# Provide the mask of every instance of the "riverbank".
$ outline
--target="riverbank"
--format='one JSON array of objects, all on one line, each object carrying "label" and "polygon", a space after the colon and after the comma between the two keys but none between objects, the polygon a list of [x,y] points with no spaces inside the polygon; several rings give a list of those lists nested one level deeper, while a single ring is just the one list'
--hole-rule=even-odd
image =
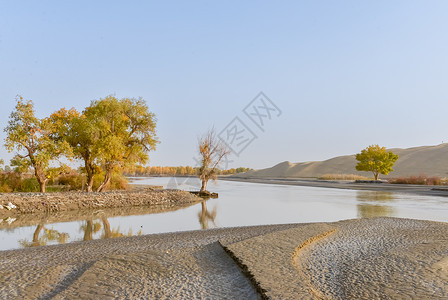
[{"label": "riverbank", "polygon": [[377,218],[342,221],[333,223],[319,223],[257,226],[171,233],[93,241],[0,252],[0,298],[79,298],[94,299],[133,298],[200,299],[204,298],[247,299],[287,299],[342,298],[349,299],[396,298],[439,299],[448,296],[448,223],[392,218]]},{"label": "riverbank", "polygon": [[202,199],[188,192],[176,190],[170,190],[147,188],[141,188],[121,191],[97,192],[88,193],[86,192],[65,192],[43,193],[4,193],[0,194],[0,217],[5,217],[23,214],[34,214],[62,212],[81,210],[98,209],[121,208],[156,206],[159,211],[161,208],[167,209],[177,206],[184,206],[188,204],[201,202]]},{"label": "riverbank", "polygon": [[384,192],[407,193],[430,196],[437,196],[448,197],[448,187],[444,186],[411,185],[407,184],[391,184],[386,182],[378,183],[359,183],[352,181],[335,181],[312,179],[305,178],[301,179],[297,178],[251,178],[227,176],[221,176],[218,180],[234,181],[267,184],[286,185],[305,186],[310,187],[329,188],[342,189],[359,190],[380,191]]}]

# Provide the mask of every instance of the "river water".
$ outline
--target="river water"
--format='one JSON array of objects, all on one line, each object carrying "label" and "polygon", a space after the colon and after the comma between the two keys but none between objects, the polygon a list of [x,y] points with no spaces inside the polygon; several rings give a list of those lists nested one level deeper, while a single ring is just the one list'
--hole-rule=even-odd
[{"label": "river water", "polygon": [[[34,217],[28,216],[0,220],[0,250],[74,242],[95,239],[168,232],[193,230],[210,228],[254,225],[317,222],[330,222],[346,219],[384,216],[420,219],[448,222],[448,198],[431,196],[372,191],[362,191],[281,185],[251,183],[230,181],[219,181],[215,183],[209,183],[208,189],[219,194],[219,198],[208,200],[202,203],[158,213],[144,208],[101,210],[82,212],[74,212]],[[133,180],[137,184],[161,185],[167,188],[177,188],[187,190],[196,190],[200,187],[198,179],[158,177]]]}]

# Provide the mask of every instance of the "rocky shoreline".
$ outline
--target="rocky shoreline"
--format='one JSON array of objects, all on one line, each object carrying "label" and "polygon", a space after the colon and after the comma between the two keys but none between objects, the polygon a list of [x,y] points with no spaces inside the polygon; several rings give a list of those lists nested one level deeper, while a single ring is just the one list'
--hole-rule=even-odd
[{"label": "rocky shoreline", "polygon": [[147,188],[147,189],[101,192],[102,193],[95,192],[91,193],[83,192],[66,192],[44,193],[0,193],[0,217],[7,217],[12,215],[38,213],[71,211],[75,210],[96,209],[116,208],[127,207],[162,206],[173,207],[171,206],[200,202],[202,199],[185,191],[157,189]]}]

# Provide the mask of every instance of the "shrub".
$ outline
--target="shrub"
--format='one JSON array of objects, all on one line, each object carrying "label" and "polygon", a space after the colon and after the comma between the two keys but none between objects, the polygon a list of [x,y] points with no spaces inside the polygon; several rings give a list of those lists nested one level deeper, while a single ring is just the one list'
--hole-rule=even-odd
[{"label": "shrub", "polygon": [[[66,190],[81,190],[85,187],[86,181],[86,177],[84,174],[80,174],[73,171],[72,173],[64,175],[59,176],[56,181],[58,185],[64,186]],[[113,173],[110,183],[107,189],[112,190],[122,190],[128,188],[128,182],[126,178],[120,173]],[[102,182],[105,175],[102,171],[102,173],[94,175],[93,191],[99,187]]]},{"label": "shrub", "polygon": [[[120,173],[113,173],[109,185],[107,186],[107,190],[124,190],[128,188],[128,180]],[[105,174],[106,173],[102,172],[99,174],[94,175],[94,179],[93,188],[95,190],[100,186],[103,181]]]},{"label": "shrub", "polygon": [[0,173],[0,192],[32,192],[39,191],[39,186],[35,178],[27,175],[22,176],[19,174],[14,172]]},{"label": "shrub", "polygon": [[435,176],[431,177],[427,177],[426,175],[422,174],[423,175],[415,176],[404,177],[392,178],[387,181],[392,184],[406,184],[425,185],[442,185],[446,183],[439,177]]},{"label": "shrub", "polygon": [[427,180],[426,184],[429,185],[442,185],[443,183],[442,184],[442,179],[439,177],[431,177],[427,178]]},{"label": "shrub", "polygon": [[47,186],[46,188],[46,192],[60,192],[65,191],[64,187],[62,186],[56,186],[52,185],[54,186]]},{"label": "shrub", "polygon": [[[39,192],[40,190],[39,185],[35,177],[31,175],[23,175],[13,172],[9,172],[7,173],[0,173],[0,193],[19,192]],[[61,175],[55,178],[52,185],[48,185],[46,189],[47,192],[56,192],[74,190],[81,190],[85,187],[86,179],[85,175],[75,172]],[[128,180],[120,173],[114,173],[112,176],[111,181],[108,187],[109,190],[123,190],[128,188]],[[100,185],[104,178],[104,174],[105,173],[94,175],[94,191]]]},{"label": "shrub", "polygon": [[7,193],[12,192],[12,189],[8,186],[6,182],[2,181],[0,184],[0,192],[3,193]]},{"label": "shrub", "polygon": [[18,191],[23,192],[38,192],[40,191],[40,187],[38,182],[36,178],[32,177],[33,178],[27,178],[23,179],[21,189]]},{"label": "shrub", "polygon": [[128,180],[120,173],[116,173],[112,175],[111,182],[109,188],[109,189],[118,190],[124,190],[128,189]]},{"label": "shrub", "polygon": [[55,181],[58,185],[62,185],[63,186],[65,190],[82,190],[83,186],[83,182],[85,185],[85,175],[74,172],[70,172],[72,173],[62,175],[58,177]]}]

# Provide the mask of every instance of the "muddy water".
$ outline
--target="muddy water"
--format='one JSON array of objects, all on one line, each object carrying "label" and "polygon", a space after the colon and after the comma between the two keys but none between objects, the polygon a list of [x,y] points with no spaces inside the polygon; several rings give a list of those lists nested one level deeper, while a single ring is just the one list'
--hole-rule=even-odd
[{"label": "muddy water", "polygon": [[[151,208],[116,209],[68,212],[61,214],[23,216],[0,220],[0,250],[56,244],[95,239],[155,233],[181,231],[221,227],[269,224],[277,224],[325,221],[329,222],[345,219],[386,216],[408,218],[423,219],[448,222],[448,199],[441,197],[422,196],[406,194],[366,191],[343,190],[335,189],[222,181],[216,184],[210,183],[208,189],[219,193],[219,197],[196,205],[173,208],[168,211]],[[149,178],[136,180],[136,184],[162,185],[168,188],[178,188],[188,190],[197,190],[199,183],[196,179],[178,178]]]}]

